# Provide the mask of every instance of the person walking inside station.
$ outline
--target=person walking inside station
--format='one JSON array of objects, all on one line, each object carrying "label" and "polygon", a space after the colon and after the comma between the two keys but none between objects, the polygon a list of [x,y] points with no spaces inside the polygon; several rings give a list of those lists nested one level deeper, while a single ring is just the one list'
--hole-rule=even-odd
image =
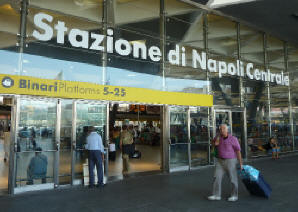
[{"label": "person walking inside station", "polygon": [[240,168],[242,171],[242,159],[240,145],[237,138],[233,136],[228,133],[228,128],[226,124],[223,124],[219,126],[220,134],[213,139],[213,145],[217,148],[218,156],[215,168],[213,187],[213,195],[208,197],[209,200],[221,200],[221,185],[224,174],[227,173],[229,178],[232,185],[232,190],[231,195],[228,199],[228,201],[238,201],[238,188],[237,165],[237,158],[240,164]]},{"label": "person walking inside station", "polygon": [[89,188],[93,188],[94,186],[94,166],[96,166],[97,172],[98,182],[97,187],[101,187],[104,186],[103,181],[103,168],[102,164],[104,159],[104,147],[103,145],[101,136],[95,131],[95,127],[91,126],[89,130],[90,134],[88,135],[86,140],[87,142],[86,146],[85,146],[88,151],[88,158],[89,178]]},{"label": "person walking inside station", "polygon": [[127,125],[124,125],[123,127],[123,131],[121,132],[120,141],[120,147],[122,151],[123,170],[122,172],[123,174],[127,174],[129,172],[130,168],[129,160],[129,156],[131,153],[132,152],[133,136],[129,130]]}]

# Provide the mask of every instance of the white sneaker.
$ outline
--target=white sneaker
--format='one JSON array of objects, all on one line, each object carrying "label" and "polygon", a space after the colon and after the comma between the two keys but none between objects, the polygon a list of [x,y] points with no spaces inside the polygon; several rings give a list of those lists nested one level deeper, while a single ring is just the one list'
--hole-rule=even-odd
[{"label": "white sneaker", "polygon": [[228,201],[233,202],[234,202],[238,200],[238,197],[236,196],[232,196],[228,198]]},{"label": "white sneaker", "polygon": [[221,197],[220,196],[212,195],[213,196],[209,196],[208,199],[209,200],[213,201],[216,200],[221,200]]}]

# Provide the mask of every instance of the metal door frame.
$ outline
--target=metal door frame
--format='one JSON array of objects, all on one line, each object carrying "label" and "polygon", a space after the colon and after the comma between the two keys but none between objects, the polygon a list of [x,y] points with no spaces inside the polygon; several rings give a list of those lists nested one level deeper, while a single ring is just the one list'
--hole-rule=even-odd
[{"label": "metal door frame", "polygon": [[219,112],[228,112],[229,114],[230,132],[233,136],[233,126],[232,113],[234,112],[238,112],[242,114],[243,126],[243,130],[244,136],[243,134],[244,140],[244,149],[245,155],[243,155],[241,156],[245,159],[247,159],[247,152],[248,148],[247,141],[247,131],[246,112],[246,108],[236,107],[226,108],[218,107],[214,107],[213,110],[212,114],[213,130],[213,134],[215,137],[216,133],[216,113]]},{"label": "metal door frame", "polygon": [[[61,114],[61,109],[59,105],[59,99],[57,98],[41,97],[37,96],[17,95],[13,95],[13,104],[11,108],[11,134],[9,166],[8,187],[8,193],[11,194],[20,193],[37,190],[44,189],[53,189],[58,186],[59,182],[59,157],[60,135],[60,131],[61,119],[60,120]],[[56,101],[56,113],[55,134],[55,138],[54,136],[56,148],[52,150],[47,150],[43,152],[54,152],[53,165],[53,183],[39,184],[39,187],[31,186],[25,186],[17,189],[19,191],[16,191],[16,183],[17,165],[16,157],[18,153],[23,153],[17,151],[17,146],[18,130],[20,115],[20,101],[24,99],[31,100],[41,100],[46,102],[52,100]]]},{"label": "metal door frame", "polygon": [[[109,140],[109,103],[108,101],[90,100],[84,100],[80,99],[76,100],[74,98],[72,108],[72,121],[71,142],[71,185],[82,185],[84,184],[78,182],[75,177],[75,173],[76,155],[76,142],[77,138],[76,134],[77,128],[77,103],[84,104],[105,105],[106,111],[105,110],[106,116],[105,125],[105,139],[107,144]],[[108,180],[108,155],[107,146],[105,146],[105,150],[106,154],[105,153],[104,170],[104,175],[106,175],[106,180]]]},{"label": "metal door frame", "polygon": [[213,136],[217,135],[216,134],[216,113],[226,113],[226,112],[228,113],[229,125],[230,132],[233,136],[232,121],[232,110],[230,109],[214,109],[213,112]]},{"label": "metal door frame", "polygon": [[[167,130],[168,130],[167,136],[168,134],[168,144],[169,142],[168,151],[168,162],[169,172],[182,171],[190,170],[191,168],[191,154],[190,147],[191,149],[190,142],[190,111],[189,106],[169,106],[167,113],[168,118],[167,122],[168,126]],[[187,144],[188,158],[188,165],[184,165],[179,167],[171,168],[171,143],[170,136],[171,136],[170,132],[170,128],[171,124],[170,125],[171,117],[171,108],[178,108],[183,108],[187,111],[185,111],[186,115],[187,134],[188,138],[187,139],[187,143],[183,143],[183,144]]]}]

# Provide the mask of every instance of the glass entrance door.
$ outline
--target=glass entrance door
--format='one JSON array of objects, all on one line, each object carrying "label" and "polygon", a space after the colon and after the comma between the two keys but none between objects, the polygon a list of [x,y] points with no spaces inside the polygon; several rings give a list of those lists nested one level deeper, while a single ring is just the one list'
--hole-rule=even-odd
[{"label": "glass entrance door", "polygon": [[61,117],[60,132],[59,165],[59,183],[60,185],[67,184],[71,184],[71,169],[72,153],[71,155],[72,149],[72,141],[71,143],[72,138],[72,134],[73,114],[73,100],[62,100],[60,101],[61,107]]},{"label": "glass entrance door", "polygon": [[228,127],[230,135],[231,134],[237,138],[241,146],[242,156],[246,158],[246,148],[247,150],[246,143],[246,122],[244,119],[244,115],[243,117],[244,111],[240,110],[215,110],[214,115],[214,122],[213,137],[218,134],[219,134],[219,126],[222,124],[226,124]]},{"label": "glass entrance door", "polygon": [[169,151],[170,161],[170,171],[172,171],[178,169],[189,169],[189,164],[190,160],[189,155],[189,150],[190,146],[188,132],[188,108],[182,107],[170,107],[170,147]]},{"label": "glass entrance door", "polygon": [[30,99],[23,98],[18,99],[19,109],[19,114],[16,129],[16,151],[15,156],[16,160],[15,187],[16,185],[15,192],[26,190],[31,190],[35,188],[34,185],[42,184],[44,185],[39,185],[39,189],[47,187],[52,189],[54,186],[54,175],[57,168],[54,166],[57,155],[56,126],[57,120],[57,100],[49,99]]},{"label": "glass entrance door", "polygon": [[208,164],[209,160],[208,154],[209,154],[208,148],[209,148],[208,115],[208,108],[200,107],[191,107],[190,110],[190,130],[191,152],[191,167],[196,167]]},{"label": "glass entrance door", "polygon": [[245,158],[247,157],[247,144],[246,139],[247,141],[246,132],[247,132],[246,127],[247,127],[246,120],[245,121],[246,117],[244,115],[244,111],[232,111],[232,128],[233,136],[237,137],[238,140],[240,144],[241,148],[242,157]]},{"label": "glass entrance door", "polygon": [[75,125],[73,139],[74,143],[73,160],[73,174],[74,184],[83,184],[84,180],[88,180],[88,172],[87,174],[88,166],[87,160],[88,156],[88,151],[85,149],[86,139],[88,135],[88,131],[92,125],[95,127],[97,132],[101,135],[103,142],[104,146],[106,146],[105,142],[106,134],[106,130],[107,116],[106,118],[107,110],[107,105],[89,101],[77,101],[75,104],[75,110],[76,116],[74,121]]}]

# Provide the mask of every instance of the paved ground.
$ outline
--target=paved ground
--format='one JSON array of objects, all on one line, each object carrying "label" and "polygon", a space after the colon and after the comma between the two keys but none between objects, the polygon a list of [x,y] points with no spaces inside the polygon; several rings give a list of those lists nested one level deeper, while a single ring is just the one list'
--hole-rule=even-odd
[{"label": "paved ground", "polygon": [[[196,171],[175,173],[170,175],[166,174],[160,174],[151,176],[133,177],[120,181],[111,183],[103,189],[91,189],[79,187],[75,188],[55,190],[23,194],[12,197],[8,196],[4,196],[0,197],[0,212],[13,211],[24,212],[43,211],[41,212],[52,211],[74,212],[79,211],[174,211],[254,211],[252,212],[261,211],[298,211],[298,155],[282,157],[279,161],[274,161],[270,159],[262,159],[249,163],[261,170],[266,180],[272,186],[273,192],[269,200],[249,195],[242,183],[240,183],[239,196],[239,201],[234,203],[227,202],[225,199],[217,202],[210,202],[206,198],[210,193],[213,171],[213,167],[206,168]],[[223,197],[228,197],[229,185],[224,185],[223,192]],[[224,182],[228,182],[226,177]]]}]

